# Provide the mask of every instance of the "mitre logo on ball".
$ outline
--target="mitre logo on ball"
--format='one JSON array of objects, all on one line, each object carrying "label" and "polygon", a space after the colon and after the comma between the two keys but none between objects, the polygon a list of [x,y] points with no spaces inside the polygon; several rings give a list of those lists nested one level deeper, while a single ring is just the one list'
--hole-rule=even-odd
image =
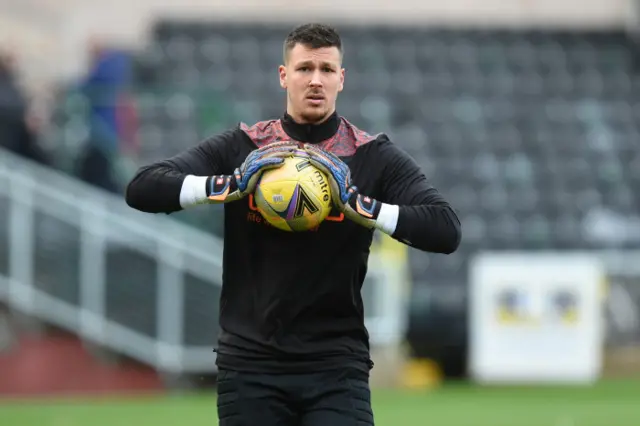
[{"label": "mitre logo on ball", "polygon": [[281,167],[265,171],[257,185],[254,197],[256,207],[267,222],[279,229],[292,232],[307,231],[316,228],[329,214],[331,210],[331,197],[328,177],[321,171],[311,164],[307,155],[302,151],[284,159],[284,163]]}]

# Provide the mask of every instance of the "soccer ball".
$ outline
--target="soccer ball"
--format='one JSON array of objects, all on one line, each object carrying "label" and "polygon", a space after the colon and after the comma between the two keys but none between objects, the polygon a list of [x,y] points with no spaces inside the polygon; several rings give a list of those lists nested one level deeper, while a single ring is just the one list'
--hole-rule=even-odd
[{"label": "soccer ball", "polygon": [[316,227],[328,216],[331,210],[331,197],[328,179],[326,175],[311,164],[307,155],[303,152],[285,158],[284,163],[281,167],[265,171],[258,182],[254,195],[255,206],[267,222],[277,228],[286,231],[307,231]]}]

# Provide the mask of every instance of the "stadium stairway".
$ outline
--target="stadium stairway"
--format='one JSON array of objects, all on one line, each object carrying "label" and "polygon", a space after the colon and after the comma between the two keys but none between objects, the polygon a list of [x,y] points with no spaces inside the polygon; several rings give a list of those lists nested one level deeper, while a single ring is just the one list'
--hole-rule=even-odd
[{"label": "stadium stairway", "polygon": [[0,351],[0,369],[2,376],[0,383],[0,395],[14,397],[57,395],[73,395],[106,394],[138,392],[158,392],[164,390],[164,384],[158,372],[147,366],[129,361],[113,364],[107,364],[96,358],[76,336],[57,333],[21,334],[12,345]]},{"label": "stadium stairway", "polygon": [[[43,339],[19,335],[17,343],[2,353],[2,383],[6,371],[44,363],[54,370],[60,368],[47,363],[46,357],[77,357],[78,366],[93,380],[85,383],[95,389],[115,389],[121,382],[100,381],[105,374],[120,377],[119,368],[108,370],[81,349],[85,344],[121,358],[127,358],[158,372],[165,386],[171,381],[177,383],[175,376],[215,372],[215,355],[212,350],[216,337],[217,305],[221,281],[221,241],[165,216],[144,214],[128,207],[123,198],[100,190],[63,174],[0,149],[0,303],[13,315],[27,316],[38,323],[64,330],[75,337]],[[35,381],[36,390],[53,386],[53,377],[44,375],[42,383]],[[0,321],[0,345],[11,339],[4,322]],[[15,380],[6,391],[18,393]],[[155,382],[144,379],[141,386],[153,387]],[[39,358],[38,352],[47,350],[50,355]],[[47,181],[47,186],[37,185]]]}]

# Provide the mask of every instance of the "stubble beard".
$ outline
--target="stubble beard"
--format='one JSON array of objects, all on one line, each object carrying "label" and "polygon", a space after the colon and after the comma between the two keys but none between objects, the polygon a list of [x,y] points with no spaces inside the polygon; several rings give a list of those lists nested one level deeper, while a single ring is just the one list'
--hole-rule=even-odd
[{"label": "stubble beard", "polygon": [[321,122],[325,120],[328,116],[328,110],[324,109],[320,110],[316,109],[311,111],[302,111],[300,116],[306,123],[311,124],[316,124]]},{"label": "stubble beard", "polygon": [[288,113],[295,118],[302,120],[306,124],[318,124],[323,122],[335,111],[335,107],[328,106],[316,107],[316,108],[305,105],[307,99],[303,99],[298,109],[295,108],[295,102],[289,97],[290,104],[287,106],[293,109]]}]

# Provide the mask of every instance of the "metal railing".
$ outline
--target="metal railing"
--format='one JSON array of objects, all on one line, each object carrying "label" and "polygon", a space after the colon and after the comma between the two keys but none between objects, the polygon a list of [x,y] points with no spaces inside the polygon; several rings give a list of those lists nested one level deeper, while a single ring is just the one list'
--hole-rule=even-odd
[{"label": "metal railing", "polygon": [[[214,369],[215,355],[212,350],[216,337],[215,332],[203,336],[202,329],[215,330],[222,269],[222,241],[163,215],[149,215],[130,209],[121,198],[104,192],[56,172],[42,167],[4,151],[0,151],[0,258],[0,297],[15,308],[74,332],[80,336],[164,370],[173,371],[208,371]],[[185,312],[196,308],[202,319]],[[198,292],[207,296],[198,297]]]}]

